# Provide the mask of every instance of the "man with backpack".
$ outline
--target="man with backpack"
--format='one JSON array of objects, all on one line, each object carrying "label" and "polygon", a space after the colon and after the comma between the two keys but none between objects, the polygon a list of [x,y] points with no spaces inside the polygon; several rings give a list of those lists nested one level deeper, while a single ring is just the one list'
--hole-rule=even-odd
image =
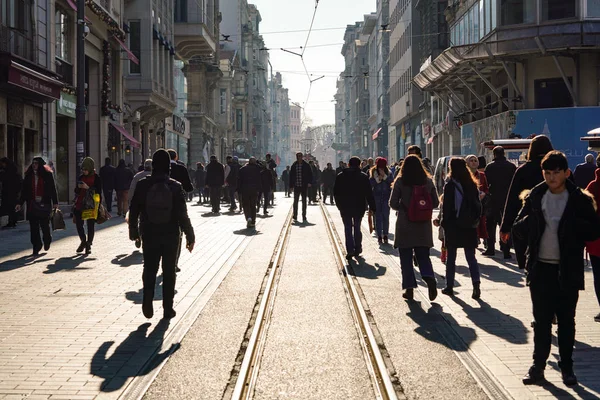
[{"label": "man with backpack", "polygon": [[143,285],[143,313],[146,318],[153,318],[153,299],[157,273],[162,258],[163,282],[163,318],[168,319],[175,317],[176,313],[173,307],[173,303],[175,291],[176,271],[180,233],[182,230],[186,237],[186,247],[191,253],[194,247],[195,239],[194,231],[187,213],[185,194],[180,183],[169,177],[170,169],[170,155],[163,149],[159,149],[154,154],[152,160],[152,174],[142,180],[137,184],[130,208],[129,231],[130,240],[135,241],[142,238],[144,258]]}]

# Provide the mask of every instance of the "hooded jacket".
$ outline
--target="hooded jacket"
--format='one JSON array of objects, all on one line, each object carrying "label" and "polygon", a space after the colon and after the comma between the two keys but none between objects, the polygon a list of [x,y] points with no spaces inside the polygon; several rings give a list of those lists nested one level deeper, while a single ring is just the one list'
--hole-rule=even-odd
[{"label": "hooded jacket", "polygon": [[[569,180],[566,180],[566,189],[569,193],[569,197],[558,227],[558,239],[560,246],[559,281],[562,289],[584,290],[584,263],[583,252],[586,241],[592,241],[600,238],[600,217],[597,213],[596,204],[592,195],[582,190]],[[543,181],[531,190],[524,191],[520,197],[523,205],[514,223],[512,231],[514,241],[518,241],[526,250],[526,262],[525,266],[528,284],[535,280],[539,265],[538,257],[540,242],[546,226],[546,221],[542,209],[542,200],[549,186]]]},{"label": "hooded jacket", "polygon": [[357,168],[348,168],[337,176],[334,187],[334,196],[336,205],[342,215],[364,215],[368,203],[370,211],[376,212],[376,205],[375,200],[369,179],[367,175]]}]

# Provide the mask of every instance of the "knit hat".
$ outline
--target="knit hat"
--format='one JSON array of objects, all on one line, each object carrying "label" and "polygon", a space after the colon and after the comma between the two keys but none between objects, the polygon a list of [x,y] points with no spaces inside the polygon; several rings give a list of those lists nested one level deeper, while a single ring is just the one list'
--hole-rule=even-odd
[{"label": "knit hat", "polygon": [[382,169],[386,168],[387,166],[387,159],[386,159],[382,157],[377,159],[376,164],[377,168]]},{"label": "knit hat", "polygon": [[153,172],[160,173],[165,173],[169,174],[170,170],[170,163],[171,159],[169,153],[163,149],[159,149],[153,154],[152,161]]},{"label": "knit hat", "polygon": [[82,170],[86,170],[89,172],[94,172],[95,170],[95,164],[94,160],[90,157],[85,157],[82,163]]}]

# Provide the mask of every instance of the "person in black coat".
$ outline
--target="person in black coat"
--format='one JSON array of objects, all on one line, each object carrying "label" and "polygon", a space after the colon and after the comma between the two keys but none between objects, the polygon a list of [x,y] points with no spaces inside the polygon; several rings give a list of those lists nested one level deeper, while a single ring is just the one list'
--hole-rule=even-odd
[{"label": "person in black coat", "polygon": [[[52,172],[46,165],[45,161],[40,157],[35,157],[25,174],[21,195],[15,207],[15,211],[19,212],[24,204],[27,203],[27,212],[26,216],[30,224],[30,237],[33,248],[33,254],[38,255],[43,246],[44,250],[49,250],[52,240],[49,218],[52,206],[56,210],[58,207],[58,201],[56,188]],[[42,237],[40,237],[40,228],[42,232]]]},{"label": "person in black coat", "polygon": [[286,169],[282,172],[281,179],[284,185],[285,196],[288,197],[290,196],[290,189],[289,185],[290,175],[290,167],[286,165]]},{"label": "person in black coat", "polygon": [[178,155],[176,151],[172,149],[166,150],[169,154],[171,162],[170,163],[171,168],[170,171],[170,177],[181,183],[183,190],[188,193],[194,190],[193,186],[191,182],[189,173],[185,165],[178,162]]},{"label": "person in black coat", "polygon": [[266,163],[260,163],[259,166],[261,170],[260,172],[261,176],[261,188],[260,192],[258,196],[257,205],[257,213],[260,209],[260,203],[262,197],[263,209],[264,215],[268,215],[267,208],[270,203],[271,193],[273,189],[273,173],[270,168],[272,164]]},{"label": "person in black coat", "polygon": [[197,168],[195,174],[195,182],[196,188],[198,192],[199,197],[198,204],[202,204],[204,202],[208,201],[207,190],[206,192],[205,186],[206,172],[204,166],[201,162],[197,162],[196,166]]},{"label": "person in black coat", "polygon": [[8,228],[15,228],[17,221],[17,213],[14,211],[22,188],[22,177],[18,172],[15,164],[9,159],[4,157],[0,159],[0,181],[2,189],[1,193],[0,216],[8,215],[8,224],[1,229]]},{"label": "person in black coat", "polygon": [[595,171],[597,167],[593,154],[587,154],[585,158],[585,163],[577,165],[573,174],[574,178],[574,182],[579,188],[584,189],[589,185],[589,183],[595,179]]},{"label": "person in black coat", "polygon": [[228,173],[225,179],[226,184],[229,192],[230,206],[230,212],[237,210],[237,206],[235,196],[237,190],[238,180],[239,171],[241,167],[237,156],[232,157],[227,157],[227,165],[226,169]]},{"label": "person in black coat", "polygon": [[327,163],[327,167],[322,171],[321,177],[321,181],[323,185],[323,203],[326,203],[328,195],[330,197],[330,201],[332,205],[334,204],[333,193],[333,189],[335,182],[337,174],[333,168],[331,163]]},{"label": "person in black coat", "polygon": [[237,185],[238,191],[241,197],[242,207],[247,223],[247,228],[251,228],[255,226],[256,221],[258,193],[262,188],[262,182],[261,169],[255,157],[251,157],[246,165],[240,169],[238,176],[238,183]]},{"label": "person in black coat", "polygon": [[339,210],[343,220],[345,231],[345,241],[348,261],[354,256],[359,256],[362,252],[362,243],[361,222],[366,210],[367,203],[371,211],[376,212],[376,203],[368,176],[360,170],[360,158],[356,157],[352,157],[349,162],[349,168],[344,170],[341,174],[337,175],[334,186],[334,194],[336,206]]},{"label": "person in black coat", "polygon": [[212,155],[210,158],[210,163],[206,167],[206,179],[205,186],[209,189],[211,206],[212,206],[212,213],[219,214],[220,210],[220,201],[221,189],[225,183],[224,166],[218,162],[216,155]]},{"label": "person in black coat", "polygon": [[[482,254],[491,256],[495,254],[495,249],[497,225],[501,225],[504,208],[514,174],[517,167],[506,159],[504,148],[500,146],[496,146],[493,150],[494,160],[486,166],[485,173],[491,198],[489,210],[487,216],[487,229],[488,233],[487,250]],[[501,248],[503,251],[505,260],[510,258],[510,246],[504,245],[501,241]]]},{"label": "person in black coat", "polygon": [[117,193],[117,207],[118,211],[117,215],[125,217],[125,215],[129,209],[128,204],[128,191],[131,185],[134,175],[132,171],[126,166],[125,161],[121,159],[116,169],[115,178],[115,189]]},{"label": "person in black coat", "polygon": [[303,221],[305,224],[307,220],[306,218],[308,189],[312,187],[313,177],[311,167],[307,162],[303,160],[303,153],[299,152],[296,155],[296,160],[292,165],[290,172],[290,179],[289,184],[290,190],[294,192],[293,215],[294,222],[298,220],[298,202],[301,195],[302,197],[302,211]]},{"label": "person in black coat", "polygon": [[[108,157],[106,157],[104,166],[100,168],[99,173],[103,185],[102,189],[103,191],[106,208],[108,212],[112,212],[112,208],[113,192],[115,190],[116,178],[116,168],[111,165],[111,159]],[[143,165],[142,168],[143,171]]]},{"label": "person in black coat", "polygon": [[[176,313],[173,307],[175,288],[177,259],[181,230],[186,235],[186,247],[191,253],[195,243],[195,234],[187,212],[184,190],[179,182],[169,177],[170,167],[170,157],[166,150],[160,149],[153,154],[153,168],[152,175],[143,179],[137,184],[130,210],[129,235],[131,241],[142,239],[144,259],[143,282],[143,301],[142,308],[144,316],[150,319],[153,315],[153,304],[156,276],[162,258],[163,292],[163,318],[168,319],[175,317]],[[166,222],[162,223],[156,221],[157,216],[149,211],[148,194],[154,185],[166,185],[172,195],[172,208]]]},{"label": "person in black coat", "polygon": [[[544,135],[538,135],[532,141],[530,145],[527,157],[528,161],[517,169],[513,177],[505,206],[500,230],[501,234],[501,239],[503,243],[509,243],[513,223],[522,205],[520,196],[523,191],[531,189],[544,180],[541,167],[541,161],[545,155],[553,149],[550,139]],[[518,264],[520,268],[524,268],[525,262],[525,249],[519,247],[519,243],[513,243]]]}]

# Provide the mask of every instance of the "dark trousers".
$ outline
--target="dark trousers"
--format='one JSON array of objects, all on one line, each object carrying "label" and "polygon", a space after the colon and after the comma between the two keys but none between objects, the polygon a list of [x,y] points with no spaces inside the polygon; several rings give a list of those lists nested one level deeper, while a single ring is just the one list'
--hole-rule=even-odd
[{"label": "dark trousers", "polygon": [[[40,250],[43,244],[50,244],[52,240],[51,232],[50,227],[50,222],[49,218],[41,218],[29,216],[30,232],[30,237],[32,245],[34,250]],[[41,228],[42,235],[40,235],[40,230]]]},{"label": "dark trousers", "polygon": [[433,278],[434,274],[433,268],[430,257],[430,249],[427,247],[417,247],[413,248],[399,248],[400,263],[402,275],[402,289],[417,288],[417,284],[413,264],[413,250],[418,263],[418,265],[422,278],[430,277]]},{"label": "dark trousers", "polygon": [[270,202],[271,196],[271,192],[269,191],[263,191],[258,194],[257,203],[257,213],[260,209],[260,202],[262,197],[263,204],[263,207],[264,213],[267,213],[267,209]]},{"label": "dark trousers", "polygon": [[162,258],[162,271],[163,279],[162,283],[163,295],[163,308],[168,311],[173,309],[173,302],[175,291],[176,274],[175,269],[179,243],[179,236],[175,235],[158,237],[149,235],[143,238],[143,255],[144,259],[143,280],[143,290],[144,302],[151,301],[154,297],[156,278],[161,260]]},{"label": "dark trousers", "polygon": [[210,187],[209,189],[210,195],[210,199],[212,210],[212,212],[216,212],[215,213],[220,211],[220,202],[221,188],[219,187]]},{"label": "dark trousers", "polygon": [[333,193],[333,186],[324,185],[323,188],[323,202],[325,203],[327,202],[327,198],[329,195],[331,204],[335,203],[334,202]]},{"label": "dark trousers", "polygon": [[[499,214],[491,214],[486,217],[486,226],[488,235],[487,244],[488,249],[495,250],[495,246],[497,238],[497,226],[501,225],[502,220],[502,216]],[[504,255],[510,255],[510,240],[508,244],[500,242],[500,249],[503,251]]]},{"label": "dark trousers", "polygon": [[345,236],[346,250],[348,254],[352,254],[357,255],[362,252],[362,241],[361,222],[364,215],[352,215],[342,214],[342,219],[344,224]]},{"label": "dark trousers", "polygon": [[112,212],[113,191],[113,190],[114,189],[104,189],[103,191],[106,208],[108,212]]},{"label": "dark trousers", "polygon": [[[456,266],[457,248],[449,247],[447,249],[446,278],[446,284],[449,289],[454,287],[455,272]],[[478,263],[475,256],[475,248],[465,248],[464,253],[468,264],[472,282],[474,284],[480,283],[480,273]]]},{"label": "dark trousers", "polygon": [[293,218],[297,220],[298,214],[298,204],[300,196],[302,196],[302,215],[304,219],[306,218],[307,206],[307,194],[308,188],[305,186],[301,187],[294,187],[294,191],[293,214]]},{"label": "dark trousers", "polygon": [[594,256],[595,255],[590,255],[590,259],[592,267],[594,282],[595,293],[599,304],[600,306],[600,257]]},{"label": "dark trousers", "polygon": [[[82,243],[86,243],[91,246],[95,235],[95,219],[82,220],[82,210],[75,210],[74,215],[75,215],[75,219],[77,232]],[[86,234],[84,228],[84,221],[87,225],[87,239]]]},{"label": "dark trousers", "polygon": [[233,210],[237,209],[237,206],[235,196],[236,188],[232,186],[228,186],[228,189],[230,201],[230,208]]},{"label": "dark trousers", "polygon": [[243,209],[246,220],[250,219],[254,224],[256,220],[257,207],[257,203],[258,191],[254,190],[247,189],[243,191],[242,196]]},{"label": "dark trousers", "polygon": [[558,325],[558,343],[561,367],[571,367],[573,363],[572,357],[575,340],[575,316],[579,293],[578,289],[565,289],[560,287],[559,280],[559,266],[538,262],[535,273],[530,282],[530,292],[533,306],[534,326],[534,350],[533,357],[535,365],[544,367],[550,354],[552,338],[552,320],[556,314]]},{"label": "dark trousers", "polygon": [[284,186],[285,196],[288,197],[290,196],[290,194],[289,181],[285,182],[284,181]]}]

